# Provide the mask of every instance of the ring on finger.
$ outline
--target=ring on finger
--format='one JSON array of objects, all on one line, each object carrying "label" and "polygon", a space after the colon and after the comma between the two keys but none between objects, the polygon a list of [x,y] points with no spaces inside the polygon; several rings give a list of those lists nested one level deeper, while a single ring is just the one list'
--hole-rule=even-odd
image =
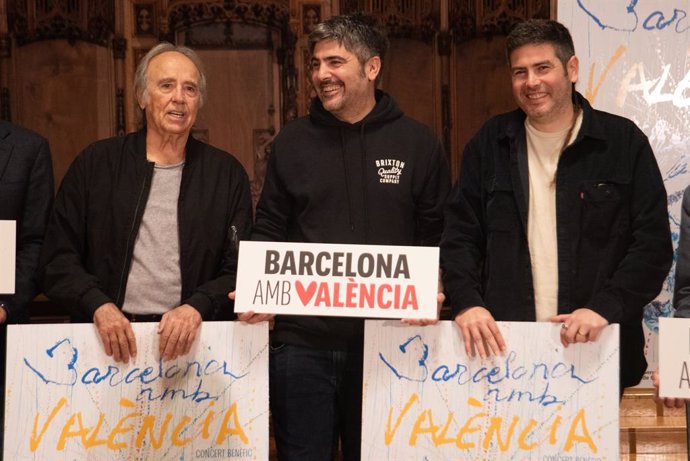
[{"label": "ring on finger", "polygon": [[562,329],[565,330],[566,330],[570,327],[569,326],[567,323],[563,323],[562,325]]}]

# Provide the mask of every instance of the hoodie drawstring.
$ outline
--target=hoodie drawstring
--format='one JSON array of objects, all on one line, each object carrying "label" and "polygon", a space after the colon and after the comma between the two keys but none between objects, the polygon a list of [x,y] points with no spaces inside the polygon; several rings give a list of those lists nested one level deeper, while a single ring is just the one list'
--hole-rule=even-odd
[{"label": "hoodie drawstring", "polygon": [[365,245],[369,243],[368,236],[368,227],[369,223],[368,216],[368,203],[366,166],[367,154],[365,132],[365,123],[362,123],[360,130],[360,143],[362,151],[361,156],[362,191],[363,200],[362,205],[363,211],[364,241]]},{"label": "hoodie drawstring", "polygon": [[349,221],[351,233],[355,230],[351,196],[350,189],[346,158],[345,155],[345,137],[344,128],[340,127],[341,147],[341,154],[343,165],[346,193],[347,198],[348,214]]}]

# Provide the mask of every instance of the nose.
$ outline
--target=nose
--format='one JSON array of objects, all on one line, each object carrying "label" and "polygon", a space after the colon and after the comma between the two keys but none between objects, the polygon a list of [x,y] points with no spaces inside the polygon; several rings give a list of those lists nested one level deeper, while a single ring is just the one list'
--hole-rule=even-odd
[{"label": "nose", "polygon": [[328,67],[329,66],[316,64],[313,69],[312,74],[314,80],[317,81],[323,81],[327,79],[330,75],[330,73],[328,69]]},{"label": "nose", "polygon": [[538,75],[530,70],[528,70],[527,73],[526,82],[527,86],[532,87],[538,85],[540,81]]},{"label": "nose", "polygon": [[179,86],[176,86],[172,94],[173,101],[178,102],[184,102],[185,98],[184,87],[181,85],[177,85]]}]

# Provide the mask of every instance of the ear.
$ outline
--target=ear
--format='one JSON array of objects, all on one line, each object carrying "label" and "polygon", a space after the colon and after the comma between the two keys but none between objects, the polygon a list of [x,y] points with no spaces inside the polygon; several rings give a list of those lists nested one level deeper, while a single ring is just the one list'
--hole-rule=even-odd
[{"label": "ear", "polygon": [[143,111],[148,103],[148,94],[146,90],[146,88],[137,98],[137,102],[140,109]]},{"label": "ear", "polygon": [[381,60],[379,56],[373,56],[365,63],[364,68],[367,79],[371,81],[375,81],[379,74],[381,70]]},{"label": "ear", "polygon": [[579,61],[577,56],[573,55],[569,60],[567,64],[567,72],[569,80],[573,83],[577,83],[579,76]]}]

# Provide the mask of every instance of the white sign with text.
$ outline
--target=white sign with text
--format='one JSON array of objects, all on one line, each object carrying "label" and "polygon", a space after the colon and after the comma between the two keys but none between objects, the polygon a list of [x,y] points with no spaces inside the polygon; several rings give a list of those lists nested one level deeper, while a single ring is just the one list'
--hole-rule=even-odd
[{"label": "white sign with text", "polygon": [[105,354],[93,324],[13,325],[8,326],[4,432],[4,459],[65,461],[84,460],[140,460],[161,461],[196,460],[268,460],[268,324],[250,325],[235,322],[204,322],[190,354],[172,361],[159,360],[157,323],[132,323],[138,347],[138,355],[127,364],[117,363]]},{"label": "white sign with text", "polygon": [[597,342],[571,345],[565,349],[560,341],[560,324],[532,322],[497,322],[507,344],[506,354],[487,359],[469,358],[465,352],[460,330],[454,322],[446,321],[428,327],[413,327],[390,321],[367,321],[365,325],[365,343],[363,396],[362,460],[380,461],[427,460],[580,460],[599,461],[619,459],[619,329],[617,324],[606,327]]},{"label": "white sign with text", "polygon": [[660,384],[659,393],[661,397],[690,399],[690,319],[682,318],[669,318],[661,317],[659,321],[658,349],[659,347],[658,364],[659,378]]},{"label": "white sign with text", "polygon": [[439,251],[438,247],[389,246],[242,241],[240,242],[235,312],[247,312],[298,315],[385,318],[437,318]]},{"label": "white sign with text", "polygon": [[6,220],[0,220],[0,294],[14,294],[15,290],[16,247],[16,221]]}]

